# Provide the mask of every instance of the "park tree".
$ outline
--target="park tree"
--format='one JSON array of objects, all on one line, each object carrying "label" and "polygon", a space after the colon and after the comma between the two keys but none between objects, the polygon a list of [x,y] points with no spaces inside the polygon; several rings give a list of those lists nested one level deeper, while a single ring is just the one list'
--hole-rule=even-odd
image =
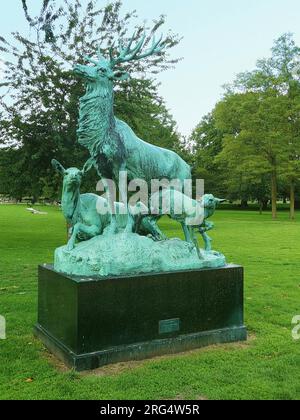
[{"label": "park tree", "polygon": [[[270,190],[266,180],[265,171],[260,164],[249,167],[248,156],[248,150],[241,151],[243,144],[235,136],[241,131],[240,122],[241,117],[238,113],[238,97],[231,97],[231,100],[222,101],[211,114],[206,115],[193,132],[189,140],[192,145],[194,158],[193,164],[196,177],[205,179],[205,186],[206,190],[218,195],[223,196],[230,200],[241,200],[241,204],[242,208],[246,208],[250,199],[259,201],[261,211],[266,208],[270,195]],[[240,158],[244,156],[244,161]]]},{"label": "park tree", "polygon": [[[93,56],[99,47],[103,55],[113,53],[118,41],[127,43],[134,29],[136,41],[145,30],[148,34],[146,45],[150,42],[151,38],[161,32],[166,17],[161,16],[148,27],[140,24],[135,11],[122,14],[122,1],[116,0],[103,5],[101,0],[82,1],[78,0],[63,0],[58,3],[54,0],[41,0],[41,10],[39,16],[31,16],[26,0],[22,0],[22,5],[30,30],[30,35],[26,36],[19,32],[14,32],[10,41],[0,37],[0,51],[5,65],[4,78],[0,84],[0,129],[2,146],[18,148],[23,157],[20,173],[29,173],[29,189],[35,197],[41,194],[45,189],[58,188],[58,179],[52,177],[50,162],[54,156],[67,166],[82,165],[88,157],[86,152],[77,144],[76,135],[79,97],[83,95],[84,91],[81,81],[77,80],[72,71],[74,64],[85,63],[85,55]],[[176,130],[176,125],[158,92],[155,75],[173,66],[178,60],[170,58],[170,49],[178,44],[180,39],[169,31],[165,38],[165,49],[157,56],[133,63],[127,63],[124,69],[132,75],[131,79],[116,85],[116,114],[134,127],[137,133],[148,141],[167,147],[176,148],[180,143],[180,138]]]},{"label": "park tree", "polygon": [[271,58],[258,61],[255,71],[240,74],[232,86],[228,86],[224,100],[218,104],[214,113],[218,127],[224,132],[224,145],[220,158],[227,161],[232,170],[235,162],[238,167],[232,173],[243,171],[245,174],[263,179],[268,175],[270,179],[272,202],[272,216],[276,219],[277,209],[278,180],[281,176],[290,183],[291,209],[291,216],[293,216],[295,186],[299,178],[298,164],[299,148],[299,105],[300,101],[299,90],[300,73],[295,72],[295,63],[300,54],[300,49],[296,45],[291,34],[285,34],[276,41],[272,50]]},{"label": "park tree", "polygon": [[285,97],[257,92],[244,93],[228,95],[225,100],[218,104],[215,111],[217,123],[224,131],[223,149],[218,159],[227,164],[229,170],[230,178],[234,178],[235,184],[238,179],[243,180],[244,186],[258,185],[260,180],[264,180],[266,175],[270,176],[272,203],[272,209],[273,217],[276,218],[277,198],[277,183],[279,174],[283,168],[283,162],[288,161],[288,143],[285,111],[286,107]]},{"label": "park tree", "polygon": [[218,154],[222,151],[223,137],[223,132],[216,127],[216,123],[213,114],[207,114],[201,121],[193,131],[189,139],[189,144],[192,144],[192,149],[194,173],[196,178],[205,180],[205,190],[218,196],[222,196],[227,193],[225,186],[223,169],[219,163],[215,159]]},{"label": "park tree", "polygon": [[30,185],[30,181],[28,179],[29,174],[22,171],[23,167],[23,159],[24,157],[21,149],[7,148],[9,149],[2,149],[0,152],[0,195],[13,197],[18,202],[29,193],[28,186]]},{"label": "park tree", "polygon": [[[287,132],[288,132],[287,136],[288,158],[282,162],[282,168],[281,177],[285,185],[289,185],[290,207],[290,215],[291,219],[295,219],[296,188],[300,186],[300,115],[300,98],[297,84],[294,87],[294,92],[291,92],[289,101],[291,105],[286,110],[288,123]],[[295,89],[297,93],[295,94]]]}]

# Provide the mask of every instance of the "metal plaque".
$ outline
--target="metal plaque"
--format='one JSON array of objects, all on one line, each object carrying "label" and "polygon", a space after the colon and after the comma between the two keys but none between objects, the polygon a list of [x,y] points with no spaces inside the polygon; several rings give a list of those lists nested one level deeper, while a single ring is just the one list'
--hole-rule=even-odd
[{"label": "metal plaque", "polygon": [[163,320],[159,321],[159,334],[166,334],[180,331],[180,319],[178,318],[176,319]]}]

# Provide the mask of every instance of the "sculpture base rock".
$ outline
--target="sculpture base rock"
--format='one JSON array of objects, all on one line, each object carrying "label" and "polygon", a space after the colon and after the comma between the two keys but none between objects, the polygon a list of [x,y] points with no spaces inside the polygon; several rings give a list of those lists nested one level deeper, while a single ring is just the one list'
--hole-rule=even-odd
[{"label": "sculpture base rock", "polygon": [[202,257],[200,260],[195,248],[190,244],[184,241],[177,239],[172,239],[159,242],[155,242],[150,238],[131,233],[121,233],[113,236],[98,236],[88,241],[77,244],[73,250],[69,251],[66,246],[57,249],[55,253],[55,260],[54,267],[56,271],[66,273],[71,275],[98,276],[109,276],[130,275],[150,273],[156,273],[194,269],[215,268],[224,267],[226,264],[226,258],[221,254],[213,251],[209,252],[202,250]]}]

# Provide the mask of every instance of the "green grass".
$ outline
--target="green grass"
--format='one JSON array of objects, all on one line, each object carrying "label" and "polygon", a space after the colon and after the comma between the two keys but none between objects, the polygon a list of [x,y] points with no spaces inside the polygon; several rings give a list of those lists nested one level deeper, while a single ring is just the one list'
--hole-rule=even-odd
[{"label": "green grass", "polygon": [[[212,347],[180,355],[160,358],[143,362],[123,364],[105,368],[89,374],[79,374],[62,369],[37,340],[33,338],[32,328],[36,320],[37,292],[37,264],[53,261],[53,250],[64,242],[66,233],[64,221],[58,208],[47,207],[48,216],[34,216],[26,212],[24,206],[0,205],[0,314],[7,318],[7,340],[0,341],[0,399],[173,399],[177,398],[192,399],[196,398],[219,399],[299,399],[300,395],[300,342],[293,341],[291,335],[291,320],[294,315],[300,314],[300,222],[289,222],[287,213],[279,213],[279,221],[273,222],[269,213],[260,216],[252,212],[232,211],[219,211],[214,218],[216,229],[212,234],[215,248],[225,253],[229,261],[245,265],[245,297],[246,321],[251,339],[247,344],[234,344]],[[169,235],[182,236],[179,227],[164,219],[162,225]]]}]

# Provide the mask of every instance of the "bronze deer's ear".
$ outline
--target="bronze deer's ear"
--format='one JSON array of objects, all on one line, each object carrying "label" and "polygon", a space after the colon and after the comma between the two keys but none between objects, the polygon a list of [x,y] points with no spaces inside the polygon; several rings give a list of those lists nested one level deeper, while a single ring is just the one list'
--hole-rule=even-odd
[{"label": "bronze deer's ear", "polygon": [[93,167],[94,163],[94,162],[93,158],[90,158],[85,164],[82,170],[82,174],[84,174],[88,172]]},{"label": "bronze deer's ear", "polygon": [[220,204],[227,201],[228,200],[224,199],[215,198],[216,203],[219,204]]},{"label": "bronze deer's ear", "polygon": [[65,169],[57,160],[53,159],[51,162],[52,165],[55,170],[61,174],[64,175],[65,171]]}]

